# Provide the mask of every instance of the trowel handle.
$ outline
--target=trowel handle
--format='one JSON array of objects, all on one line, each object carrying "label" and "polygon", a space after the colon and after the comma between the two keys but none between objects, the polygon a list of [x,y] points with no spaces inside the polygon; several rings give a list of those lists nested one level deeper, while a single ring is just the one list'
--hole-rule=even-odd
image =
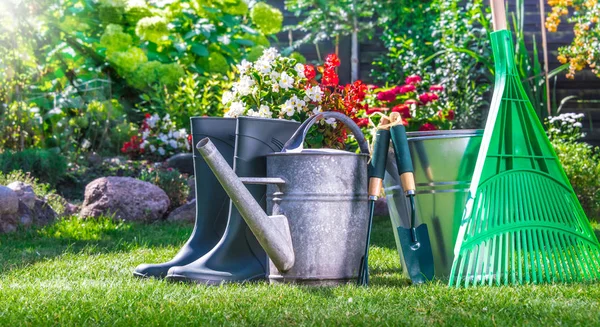
[{"label": "trowel handle", "polygon": [[383,178],[384,178],[390,139],[390,131],[386,129],[379,129],[377,131],[369,165],[369,196],[374,197],[379,196],[382,185]]},{"label": "trowel handle", "polygon": [[414,194],[416,189],[414,178],[414,170],[408,144],[405,128],[403,125],[396,125],[390,129],[392,141],[396,157],[397,166],[400,177],[401,183],[406,195]]}]

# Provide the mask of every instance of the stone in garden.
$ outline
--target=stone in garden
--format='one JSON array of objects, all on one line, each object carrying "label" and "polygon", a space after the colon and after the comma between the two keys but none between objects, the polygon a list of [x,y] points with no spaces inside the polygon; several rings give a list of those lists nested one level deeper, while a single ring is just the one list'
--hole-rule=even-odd
[{"label": "stone in garden", "polygon": [[[17,216],[19,217],[19,224],[25,227],[30,227],[34,222],[34,214],[30,207],[23,202],[24,201],[19,201],[19,208]],[[34,201],[35,203],[35,198]]]},{"label": "stone in garden", "polygon": [[192,175],[194,174],[193,157],[192,153],[181,153],[173,156],[169,158],[166,162],[168,167],[176,169],[180,172],[185,174]]},{"label": "stone in garden", "polygon": [[79,212],[80,210],[80,206],[66,202],[64,210],[61,216],[66,217],[73,215]]},{"label": "stone in garden", "polygon": [[189,191],[187,199],[188,202],[196,198],[195,191],[195,177],[193,176],[189,178],[187,182],[189,190]]},{"label": "stone in garden", "polygon": [[189,222],[193,223],[195,221],[196,213],[196,199],[194,199],[189,202],[177,208],[170,213],[167,220],[171,222]]},{"label": "stone in garden", "polygon": [[18,214],[19,208],[19,199],[17,194],[13,190],[9,188],[4,186],[0,186],[0,233],[7,233],[16,231],[19,224],[19,218]]},{"label": "stone in garden", "polygon": [[10,214],[14,214],[18,212],[19,204],[19,198],[17,193],[10,188],[4,186],[0,186],[0,215]]},{"label": "stone in garden", "polygon": [[6,186],[13,190],[18,196],[20,201],[21,201],[30,209],[34,209],[36,199],[36,195],[34,191],[32,186],[23,182],[19,181],[15,181]]},{"label": "stone in garden", "polygon": [[111,216],[122,220],[151,222],[162,218],[170,205],[170,201],[166,193],[158,187],[150,183],[128,177],[103,177],[93,181],[86,186],[84,200],[80,214],[81,218],[92,217],[96,217],[104,215]]},{"label": "stone in garden", "polygon": [[33,212],[34,212],[34,222],[36,226],[45,226],[55,221],[58,216],[52,207],[45,201],[41,199],[37,198],[35,200],[35,204]]}]

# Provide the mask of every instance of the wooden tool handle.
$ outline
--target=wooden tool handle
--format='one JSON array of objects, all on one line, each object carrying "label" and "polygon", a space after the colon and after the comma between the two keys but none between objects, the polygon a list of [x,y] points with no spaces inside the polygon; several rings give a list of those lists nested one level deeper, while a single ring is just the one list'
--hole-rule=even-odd
[{"label": "wooden tool handle", "polygon": [[492,11],[492,20],[494,31],[503,30],[507,30],[506,19],[506,12],[504,4],[504,0],[490,0],[490,3]]}]

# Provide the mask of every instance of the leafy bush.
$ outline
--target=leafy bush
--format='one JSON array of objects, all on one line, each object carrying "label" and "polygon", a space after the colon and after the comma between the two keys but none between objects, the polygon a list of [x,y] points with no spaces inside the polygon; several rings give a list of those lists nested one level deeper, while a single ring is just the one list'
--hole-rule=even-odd
[{"label": "leafy bush", "polygon": [[186,203],[189,192],[189,188],[187,182],[187,178],[175,169],[171,168],[166,169],[158,167],[158,168],[149,167],[142,170],[138,178],[144,181],[149,182],[161,188],[169,196],[170,202],[169,212],[170,211]]},{"label": "leafy bush", "polygon": [[600,178],[600,148],[576,141],[581,135],[581,125],[580,121],[583,115],[567,114],[554,117],[549,117],[547,123],[549,127],[548,134],[561,163],[580,202],[589,219],[600,221]]},{"label": "leafy bush", "polygon": [[491,76],[485,58],[492,57],[486,29],[489,23],[481,0],[469,2],[464,5],[460,0],[432,0],[429,5],[418,1],[406,1],[411,4],[391,6],[383,13],[389,24],[383,36],[384,43],[389,52],[374,62],[376,68],[373,74],[376,82],[384,84],[388,83],[399,84],[405,79],[407,73],[421,75],[424,79],[437,81],[445,86],[448,97],[447,105],[456,111],[455,128],[480,128],[483,117],[482,113],[487,104],[485,98],[490,89]]},{"label": "leafy bush", "polygon": [[65,208],[66,203],[65,199],[58,195],[54,189],[49,184],[40,182],[39,180],[28,173],[24,173],[20,170],[14,170],[7,173],[0,172],[0,185],[7,185],[13,182],[19,181],[20,182],[31,185],[37,197],[45,199],[50,206],[59,214],[63,213]]},{"label": "leafy bush", "polygon": [[22,150],[31,147],[40,147],[43,139],[42,126],[42,118],[40,115],[39,108],[21,101],[15,101],[7,105],[0,107],[0,149]]},{"label": "leafy bush", "polygon": [[53,150],[29,149],[23,151],[6,151],[0,154],[0,171],[6,174],[16,170],[20,170],[25,172],[38,179],[43,183],[48,183],[55,186],[67,172],[67,159]]}]

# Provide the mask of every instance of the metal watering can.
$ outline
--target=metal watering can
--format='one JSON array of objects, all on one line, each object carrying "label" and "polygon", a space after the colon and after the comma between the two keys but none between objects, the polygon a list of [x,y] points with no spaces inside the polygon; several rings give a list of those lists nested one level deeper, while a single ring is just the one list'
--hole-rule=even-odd
[{"label": "metal watering can", "polygon": [[[207,137],[198,143],[197,148],[270,258],[268,276],[271,283],[291,282],[315,285],[332,285],[349,282],[357,277],[367,235],[368,213],[368,146],[360,129],[351,119],[341,113],[327,112],[315,115],[303,123],[283,148],[282,152],[267,155],[267,178],[239,178]],[[348,127],[357,139],[361,150],[361,154],[329,149],[303,149],[304,140],[311,126],[322,118],[334,118]],[[268,217],[243,184],[268,184],[268,206],[274,214]]]}]

